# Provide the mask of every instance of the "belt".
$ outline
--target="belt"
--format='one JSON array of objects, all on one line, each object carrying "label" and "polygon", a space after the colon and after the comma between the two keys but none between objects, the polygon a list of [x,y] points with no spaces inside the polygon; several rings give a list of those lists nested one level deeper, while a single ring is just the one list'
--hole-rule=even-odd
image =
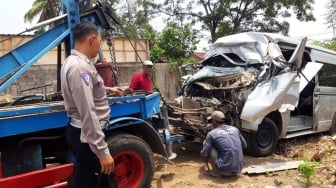
[{"label": "belt", "polygon": [[[75,118],[70,118],[70,125],[72,125],[74,127],[78,128],[82,128],[82,124],[81,121]],[[109,124],[108,125],[108,120],[101,120],[99,121],[102,129],[106,128]]]}]

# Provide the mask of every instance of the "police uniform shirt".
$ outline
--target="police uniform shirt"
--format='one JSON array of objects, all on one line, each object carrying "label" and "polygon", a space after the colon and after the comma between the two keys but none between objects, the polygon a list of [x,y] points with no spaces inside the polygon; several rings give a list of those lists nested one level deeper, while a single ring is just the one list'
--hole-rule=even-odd
[{"label": "police uniform shirt", "polygon": [[70,56],[66,60],[62,67],[61,72],[62,93],[64,98],[65,108],[70,118],[80,119],[82,136],[84,136],[85,140],[89,145],[92,151],[99,157],[107,156],[109,154],[108,146],[104,139],[104,134],[101,128],[100,120],[109,120],[110,114],[110,110],[106,95],[106,89],[102,78],[101,78],[91,60],[83,54],[73,49]]}]

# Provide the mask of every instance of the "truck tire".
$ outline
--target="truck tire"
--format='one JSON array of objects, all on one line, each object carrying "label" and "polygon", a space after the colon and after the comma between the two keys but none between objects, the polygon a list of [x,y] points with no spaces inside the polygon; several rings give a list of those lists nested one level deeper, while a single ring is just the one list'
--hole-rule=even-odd
[{"label": "truck tire", "polygon": [[271,155],[275,150],[277,146],[278,142],[278,138],[279,134],[278,133],[278,129],[275,123],[270,119],[266,117],[259,126],[257,132],[252,133],[248,133],[247,138],[247,151],[250,155],[258,157]]},{"label": "truck tire", "polygon": [[150,187],[151,183],[154,173],[154,158],[151,149],[145,141],[138,137],[132,135],[126,134],[122,134],[118,135],[113,135],[107,139],[108,146],[112,156],[113,156],[115,165],[114,174],[114,178],[119,188],[140,187],[138,188],[146,187]]}]

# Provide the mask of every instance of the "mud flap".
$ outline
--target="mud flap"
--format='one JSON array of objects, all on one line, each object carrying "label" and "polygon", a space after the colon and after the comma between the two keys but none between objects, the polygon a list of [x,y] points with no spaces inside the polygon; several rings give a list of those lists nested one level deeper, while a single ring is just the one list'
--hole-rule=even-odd
[{"label": "mud flap", "polygon": [[24,146],[21,148],[17,148],[17,147],[6,150],[1,152],[1,161],[3,173],[3,177],[7,177],[27,172],[44,168],[42,153],[41,145],[39,144],[33,144],[35,145],[30,145]]}]

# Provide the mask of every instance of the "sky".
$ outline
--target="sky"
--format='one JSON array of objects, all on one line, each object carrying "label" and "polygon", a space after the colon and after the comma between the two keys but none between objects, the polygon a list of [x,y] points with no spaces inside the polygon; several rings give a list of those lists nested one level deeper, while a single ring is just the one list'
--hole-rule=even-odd
[{"label": "sky", "polygon": [[9,0],[11,1],[6,1],[6,3],[1,6],[0,7],[0,34],[17,34],[33,26],[35,24],[25,23],[24,20],[24,15],[31,7],[34,1],[35,0]]},{"label": "sky", "polygon": [[326,5],[328,1],[329,0],[315,0],[314,11],[313,13],[317,21],[313,22],[301,22],[297,20],[298,19],[292,17],[287,20],[290,24],[289,36],[294,37],[301,38],[307,35],[308,39],[316,40],[321,40],[333,38],[334,36],[332,29],[328,27],[325,23],[326,23],[325,16],[327,10]]},{"label": "sky", "polygon": [[[326,11],[326,4],[329,0],[315,0],[314,11],[314,15],[316,19],[316,22],[300,22],[294,18],[287,18],[290,24],[290,28],[289,35],[296,38],[301,38],[305,36],[312,40],[318,40],[329,39],[333,37],[332,29],[326,27],[324,15]],[[24,15],[31,7],[34,0],[9,0],[11,1],[6,1],[5,5],[0,6],[0,34],[17,34],[25,30],[34,26],[34,23],[24,23]]]}]

